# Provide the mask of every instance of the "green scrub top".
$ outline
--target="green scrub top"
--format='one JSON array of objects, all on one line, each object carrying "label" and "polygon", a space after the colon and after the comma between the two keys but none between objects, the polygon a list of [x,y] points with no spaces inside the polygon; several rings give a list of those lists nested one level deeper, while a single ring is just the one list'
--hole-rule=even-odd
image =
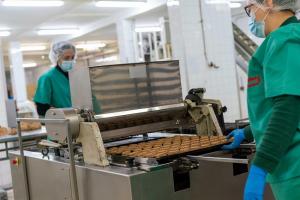
[{"label": "green scrub top", "polygon": [[40,103],[43,104],[48,104],[53,107],[58,108],[67,108],[72,107],[70,91],[70,87],[68,78],[60,71],[55,67],[54,67],[40,77],[38,81],[38,84],[34,98],[34,102]]},{"label": "green scrub top", "polygon": [[[253,56],[249,64],[248,81],[248,89],[247,96],[249,117],[252,131],[254,137],[258,148],[259,148],[270,119],[273,107],[273,102],[271,98],[282,95],[293,95],[300,96],[300,24],[296,18],[297,17],[291,17],[277,30],[269,34]],[[273,173],[269,174],[267,178],[268,182],[274,183],[290,179],[300,175],[300,125],[299,123],[297,131],[290,146],[283,156]]]},{"label": "green scrub top", "polygon": [[[53,107],[56,108],[68,108],[72,107],[70,90],[69,79],[56,67],[54,67],[47,72],[41,76],[38,82],[38,86],[34,97],[34,102],[40,103],[43,104],[48,104]],[[92,96],[93,107],[93,111],[97,114],[101,114],[101,109],[100,105],[95,96]]]}]

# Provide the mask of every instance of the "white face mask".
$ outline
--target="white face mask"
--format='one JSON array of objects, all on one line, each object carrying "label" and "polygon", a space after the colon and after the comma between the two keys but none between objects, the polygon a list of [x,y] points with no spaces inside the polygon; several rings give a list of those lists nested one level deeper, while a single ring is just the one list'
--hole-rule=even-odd
[{"label": "white face mask", "polygon": [[262,21],[256,21],[255,17],[255,13],[256,13],[258,9],[252,14],[251,13],[251,18],[250,16],[248,27],[249,25],[249,30],[250,30],[252,34],[259,38],[264,38],[266,37],[265,32],[265,20],[267,17],[270,11],[268,11],[268,12]]},{"label": "white face mask", "polygon": [[75,65],[75,61],[73,60],[69,61],[63,61],[61,65],[60,66],[63,71],[67,72],[73,69],[74,65]]},{"label": "white face mask", "polygon": [[252,34],[259,38],[264,38],[266,37],[265,32],[265,22],[263,21],[260,22],[256,21],[255,17],[253,16],[251,16],[249,22],[249,24],[248,25],[250,30]]}]

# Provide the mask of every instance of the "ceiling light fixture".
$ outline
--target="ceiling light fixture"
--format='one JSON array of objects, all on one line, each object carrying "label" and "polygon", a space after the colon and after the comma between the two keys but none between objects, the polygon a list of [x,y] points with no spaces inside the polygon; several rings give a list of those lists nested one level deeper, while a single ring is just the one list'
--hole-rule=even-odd
[{"label": "ceiling light fixture", "polygon": [[86,44],[80,44],[76,45],[76,48],[80,49],[89,50],[97,50],[97,49],[105,47],[107,45],[104,43],[88,43]]},{"label": "ceiling light fixture", "polygon": [[137,27],[135,28],[135,32],[139,32],[137,33],[142,32],[158,32],[162,31],[162,28],[157,26],[153,27]]},{"label": "ceiling light fixture", "polygon": [[10,31],[0,31],[0,37],[5,37],[10,35],[11,34]]},{"label": "ceiling light fixture", "polygon": [[106,7],[123,8],[136,7],[140,7],[146,5],[146,2],[136,1],[99,1],[94,4],[98,7]]},{"label": "ceiling light fixture", "polygon": [[206,0],[206,3],[209,4],[224,4],[229,2],[229,0]]},{"label": "ceiling light fixture", "polygon": [[76,34],[78,31],[78,29],[41,29],[43,30],[38,30],[37,33],[39,35],[69,35]]},{"label": "ceiling light fixture", "polygon": [[64,1],[41,1],[23,0],[4,0],[2,3],[3,6],[14,7],[59,7],[64,5]]},{"label": "ceiling light fixture", "polygon": [[233,2],[229,3],[230,8],[239,8],[243,5],[240,3]]},{"label": "ceiling light fixture", "polygon": [[23,66],[25,68],[30,68],[37,67],[37,63],[24,63]]},{"label": "ceiling light fixture", "polygon": [[35,45],[31,46],[22,46],[21,49],[22,52],[29,51],[42,51],[47,49],[47,47],[45,46],[38,45]]},{"label": "ceiling light fixture", "polygon": [[171,7],[172,6],[179,6],[180,5],[179,0],[168,0],[167,2],[167,6]]},{"label": "ceiling light fixture", "polygon": [[101,58],[96,60],[97,63],[110,62],[115,61],[119,58],[116,56],[109,56],[111,57]]},{"label": "ceiling light fixture", "polygon": [[242,6],[242,2],[246,1],[244,0],[206,0],[206,3],[209,4],[228,4],[230,8],[238,8]]}]

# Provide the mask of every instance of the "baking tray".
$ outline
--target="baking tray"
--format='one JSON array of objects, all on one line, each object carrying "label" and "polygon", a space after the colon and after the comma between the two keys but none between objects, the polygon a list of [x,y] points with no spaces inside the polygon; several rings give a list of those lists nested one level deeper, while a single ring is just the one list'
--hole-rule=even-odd
[{"label": "baking tray", "polygon": [[[119,163],[120,162],[125,162],[129,163],[133,160],[137,158],[146,158],[157,161],[159,163],[166,163],[170,161],[178,158],[183,157],[187,155],[199,155],[203,154],[208,153],[219,150],[221,147],[222,146],[227,144],[231,142],[232,141],[227,141],[218,144],[206,147],[203,147],[198,149],[194,149],[184,152],[179,152],[175,154],[162,156],[160,157],[137,157],[139,156],[134,157],[132,156],[122,155],[122,153],[116,154],[112,154],[110,155],[111,159],[112,160]],[[128,146],[128,143],[127,145],[123,145],[115,146],[113,147],[117,147]],[[163,138],[152,139],[151,141],[162,139]],[[137,142],[135,143],[130,143],[133,144],[139,144],[142,142]]]}]

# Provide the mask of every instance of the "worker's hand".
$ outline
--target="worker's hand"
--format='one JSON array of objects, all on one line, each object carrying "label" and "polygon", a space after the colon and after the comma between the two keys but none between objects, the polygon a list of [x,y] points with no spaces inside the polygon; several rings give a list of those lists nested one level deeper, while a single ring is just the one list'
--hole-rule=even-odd
[{"label": "worker's hand", "polygon": [[250,169],[244,192],[244,200],[263,200],[263,198],[266,182],[266,178],[267,172],[261,168],[254,165],[252,165]]},{"label": "worker's hand", "polygon": [[244,139],[245,141],[245,136],[244,129],[237,129],[233,131],[226,137],[228,140],[233,137],[234,139],[232,143],[231,144],[222,146],[222,149],[225,150],[232,150],[238,148],[243,141]]}]

